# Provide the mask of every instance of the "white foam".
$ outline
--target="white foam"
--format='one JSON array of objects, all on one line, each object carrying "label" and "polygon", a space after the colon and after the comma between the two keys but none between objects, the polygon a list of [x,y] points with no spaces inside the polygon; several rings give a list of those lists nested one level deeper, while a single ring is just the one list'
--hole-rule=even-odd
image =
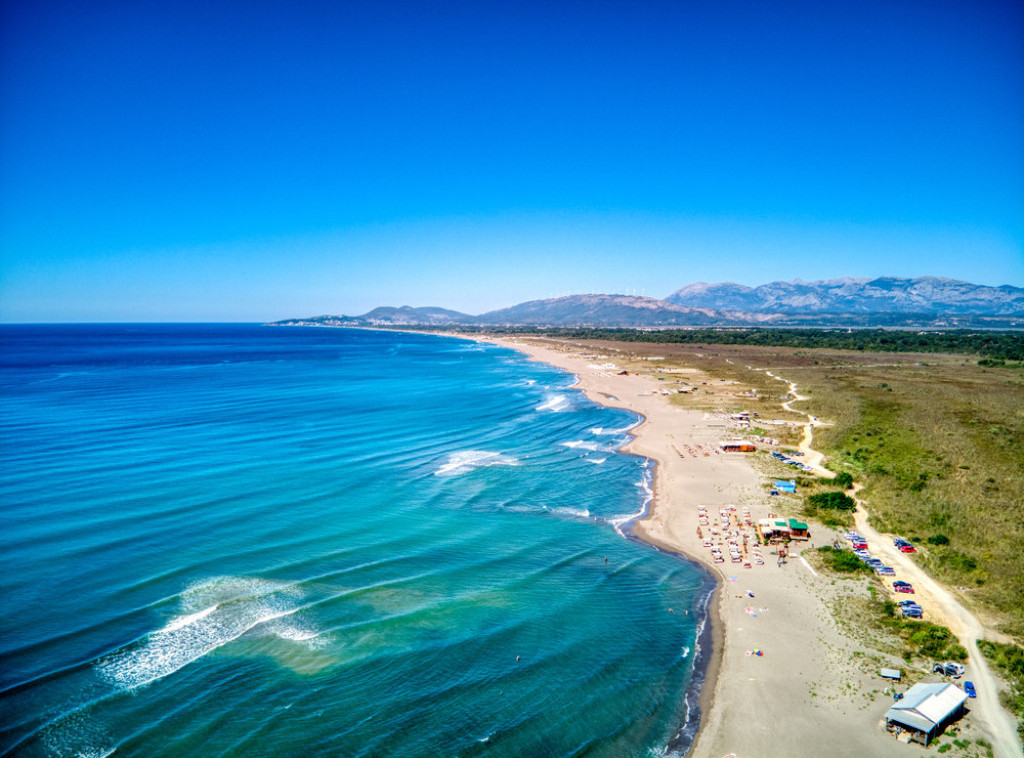
[{"label": "white foam", "polygon": [[[190,587],[181,597],[182,609],[188,611],[199,602],[206,603],[213,596],[219,601],[198,611],[180,615],[139,642],[103,658],[94,665],[100,679],[120,690],[137,688],[169,675],[263,624],[295,614],[299,609],[299,594],[291,585],[248,577],[221,577]],[[308,630],[308,639],[316,636],[315,632]]]},{"label": "white foam", "polygon": [[581,449],[591,451],[608,451],[605,446],[592,442],[580,440],[558,443],[562,446],[572,449]]},{"label": "white foam", "polygon": [[598,465],[602,464],[608,459],[603,457],[601,458],[586,458],[587,461],[593,464]]},{"label": "white foam", "polygon": [[218,605],[214,605],[195,613],[175,618],[164,627],[160,632],[171,632],[194,623],[216,611]]},{"label": "white foam", "polygon": [[459,475],[480,467],[498,465],[518,465],[518,459],[495,452],[489,451],[467,450],[450,454],[446,463],[442,464],[433,474],[440,476],[449,475]]},{"label": "white foam", "polygon": [[546,509],[551,513],[557,515],[581,519],[589,519],[591,515],[588,509],[579,509],[568,507],[556,507],[554,508]]},{"label": "white foam", "polygon": [[545,401],[540,405],[534,410],[541,411],[562,412],[568,408],[570,404],[570,398],[564,394],[550,393],[545,394]]}]

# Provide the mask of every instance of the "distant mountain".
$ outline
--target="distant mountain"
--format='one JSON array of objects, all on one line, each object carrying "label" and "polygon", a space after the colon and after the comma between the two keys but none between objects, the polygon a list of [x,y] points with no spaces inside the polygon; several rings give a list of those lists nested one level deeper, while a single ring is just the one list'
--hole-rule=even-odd
[{"label": "distant mountain", "polygon": [[477,324],[498,325],[564,326],[655,326],[708,325],[721,322],[723,315],[707,309],[681,306],[653,298],[636,296],[588,294],[525,302],[515,306],[482,314],[475,319]]},{"label": "distant mountain", "polygon": [[400,307],[378,307],[358,318],[363,321],[372,324],[414,325],[446,325],[475,323],[476,319],[470,315],[447,309],[435,307],[423,307],[415,308],[408,306]]},{"label": "distant mountain", "polygon": [[883,278],[849,278],[812,282],[774,282],[754,288],[732,283],[686,285],[664,300],[638,296],[590,294],[531,301],[476,316],[436,307],[380,307],[360,316],[323,316],[282,321],[274,325],[357,326],[463,326],[640,327],[735,326],[812,327],[976,328],[1004,329],[1024,327],[1024,289],[1007,285],[993,287],[937,277]]},{"label": "distant mountain", "polygon": [[426,325],[443,326],[478,323],[476,317],[455,311],[434,307],[413,308],[409,306],[395,307],[386,306],[376,308],[361,316],[328,315],[279,321],[272,324],[278,326],[420,326]]},{"label": "distant mountain", "polygon": [[1007,285],[996,287],[978,285],[963,281],[934,277],[902,278],[883,277],[871,279],[846,278],[813,282],[774,282],[753,288],[731,283],[710,284],[698,283],[685,286],[667,297],[665,301],[688,307],[734,310],[749,313],[772,313],[805,314],[809,312],[838,314],[895,313],[995,316],[1024,316],[1024,289]]}]

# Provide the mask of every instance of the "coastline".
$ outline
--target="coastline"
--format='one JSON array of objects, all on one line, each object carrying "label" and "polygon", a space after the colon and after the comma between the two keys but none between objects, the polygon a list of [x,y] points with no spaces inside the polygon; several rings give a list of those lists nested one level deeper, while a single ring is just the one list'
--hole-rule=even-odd
[{"label": "coastline", "polygon": [[[748,568],[732,563],[715,564],[697,531],[699,506],[713,513],[727,506],[748,509],[754,519],[766,518],[777,506],[764,487],[765,478],[742,453],[684,455],[682,448],[710,451],[731,431],[701,410],[670,404],[654,376],[611,368],[565,341],[479,335],[449,334],[456,337],[503,346],[576,376],[575,388],[600,405],[634,411],[640,418],[623,450],[653,461],[652,496],[647,510],[628,521],[625,535],[701,565],[715,583],[708,596],[699,660],[695,661],[696,715],[688,710],[695,705],[687,701],[687,722],[667,747],[670,755],[683,754],[694,758],[796,756],[913,756],[914,747],[896,742],[877,724],[892,696],[882,693],[877,681],[850,671],[842,662],[867,651],[843,633],[822,597],[830,593],[826,582],[797,554],[780,567],[765,549],[764,564]],[[820,528],[806,547],[831,544],[832,535]],[[848,689],[851,681],[877,688],[867,695]]]}]

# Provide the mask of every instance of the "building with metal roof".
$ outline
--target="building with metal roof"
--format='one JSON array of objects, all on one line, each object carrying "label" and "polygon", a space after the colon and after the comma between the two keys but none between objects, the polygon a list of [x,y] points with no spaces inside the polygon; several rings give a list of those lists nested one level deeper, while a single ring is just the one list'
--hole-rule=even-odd
[{"label": "building with metal roof", "polygon": [[912,739],[927,746],[934,737],[941,733],[947,725],[960,718],[965,711],[964,705],[967,699],[967,694],[953,683],[920,683],[913,686],[887,711],[885,718],[887,727],[897,727],[910,733]]}]

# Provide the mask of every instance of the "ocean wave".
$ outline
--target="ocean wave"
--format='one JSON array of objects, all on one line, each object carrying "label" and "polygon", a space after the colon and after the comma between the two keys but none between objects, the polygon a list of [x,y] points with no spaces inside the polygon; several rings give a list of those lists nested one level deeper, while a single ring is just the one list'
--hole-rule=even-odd
[{"label": "ocean wave", "polygon": [[518,465],[518,459],[495,452],[489,451],[467,450],[450,454],[446,462],[436,469],[434,474],[440,476],[452,476],[462,474],[480,467],[499,465]]},{"label": "ocean wave", "polygon": [[535,410],[539,411],[562,412],[568,410],[571,404],[570,397],[564,394],[552,393],[546,393],[544,397],[544,402],[537,406]]},{"label": "ocean wave", "polygon": [[[301,593],[293,586],[285,583],[250,577],[219,577],[189,587],[180,598],[182,614],[172,619],[160,629],[147,635],[141,640],[97,661],[94,668],[100,679],[119,690],[133,689],[154,682],[171,674],[261,625],[293,615],[300,610]],[[278,624],[279,636],[294,640],[311,639],[317,636],[314,629]]]},{"label": "ocean wave", "polygon": [[604,452],[611,452],[606,446],[593,442],[581,440],[558,443],[563,447],[567,447],[571,449],[581,449],[595,452],[599,451]]}]

